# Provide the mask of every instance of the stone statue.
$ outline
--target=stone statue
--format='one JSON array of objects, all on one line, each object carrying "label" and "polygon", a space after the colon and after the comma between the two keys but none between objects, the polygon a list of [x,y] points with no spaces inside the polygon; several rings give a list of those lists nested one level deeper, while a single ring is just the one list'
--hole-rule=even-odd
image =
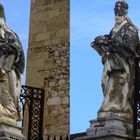
[{"label": "stone statue", "polygon": [[22,46],[17,35],[7,26],[5,17],[4,13],[4,9],[2,5],[0,3],[0,122],[4,122],[16,125],[16,121],[21,119],[20,111],[19,98],[21,87],[21,82],[22,76],[24,69],[24,55],[23,51]]},{"label": "stone statue", "polygon": [[91,45],[99,54],[102,58],[102,62],[104,66],[102,78],[102,87],[104,98],[103,104],[98,112],[98,119],[109,117],[118,117],[123,118],[129,120],[133,120],[133,115],[134,87],[135,65],[134,60],[138,55],[139,50],[138,46],[139,42],[138,31],[137,27],[136,27],[127,16],[128,12],[128,4],[123,0],[124,1],[120,1],[116,2],[114,12],[115,10],[115,25],[109,34],[109,35],[100,36],[96,37],[94,42],[91,43]]}]

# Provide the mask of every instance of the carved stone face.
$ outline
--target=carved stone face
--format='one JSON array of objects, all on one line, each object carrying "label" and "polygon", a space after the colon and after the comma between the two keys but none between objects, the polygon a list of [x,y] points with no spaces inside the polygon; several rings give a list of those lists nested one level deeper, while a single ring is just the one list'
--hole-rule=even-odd
[{"label": "carved stone face", "polygon": [[128,11],[128,4],[127,3],[122,1],[117,1],[119,2],[116,2],[114,10],[116,16],[122,16],[127,15]]},{"label": "carved stone face", "polygon": [[120,25],[122,23],[125,21],[128,13],[128,4],[126,2],[122,1],[117,1],[119,2],[116,2],[114,10],[115,14],[115,18],[116,24]]}]

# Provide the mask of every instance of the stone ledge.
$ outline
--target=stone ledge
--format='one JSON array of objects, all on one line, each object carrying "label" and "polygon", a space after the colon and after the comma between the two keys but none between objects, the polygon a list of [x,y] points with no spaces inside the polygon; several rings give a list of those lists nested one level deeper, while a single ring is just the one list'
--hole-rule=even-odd
[{"label": "stone ledge", "polygon": [[100,120],[94,120],[90,121],[91,125],[90,128],[87,129],[87,136],[81,137],[74,139],[75,140],[134,140],[137,138],[134,138],[133,133],[133,123],[134,122],[130,121],[117,117],[108,118],[110,117]]},{"label": "stone ledge", "polygon": [[119,135],[121,136],[111,135],[110,136],[98,137],[90,136],[80,137],[73,140],[136,140],[136,139],[132,137],[128,138],[130,137],[126,137]]},{"label": "stone ledge", "polygon": [[21,132],[22,129],[18,127],[13,126],[8,124],[1,123],[0,126],[0,140],[26,140],[26,139]]}]

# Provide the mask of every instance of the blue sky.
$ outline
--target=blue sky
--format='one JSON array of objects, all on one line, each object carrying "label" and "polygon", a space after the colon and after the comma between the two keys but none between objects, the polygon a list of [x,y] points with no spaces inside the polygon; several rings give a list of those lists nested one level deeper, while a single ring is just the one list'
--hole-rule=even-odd
[{"label": "blue sky", "polygon": [[[108,34],[113,26],[114,24],[114,5],[116,0],[71,0],[71,27],[70,31],[71,35],[71,57],[70,55],[71,63],[71,77],[70,75],[71,83],[70,87],[71,101],[71,108],[70,123],[71,133],[85,132],[90,125],[88,120],[96,119],[97,115],[96,116],[97,112],[101,105],[103,98],[102,93],[101,82],[101,78],[103,66],[102,65],[100,56],[90,47],[90,43],[93,41],[96,36],[101,35]],[[138,28],[140,28],[140,0],[127,0],[129,7],[129,17]]]},{"label": "blue sky", "polygon": [[[12,30],[17,33],[19,37],[23,47],[25,54],[25,55],[27,54],[28,42],[29,23],[30,9],[30,0],[0,0],[0,4],[1,2],[4,6],[5,10],[5,14],[7,22],[7,23]],[[24,76],[23,85],[25,81],[25,76]],[[24,75],[25,75],[25,73],[24,71]]]}]

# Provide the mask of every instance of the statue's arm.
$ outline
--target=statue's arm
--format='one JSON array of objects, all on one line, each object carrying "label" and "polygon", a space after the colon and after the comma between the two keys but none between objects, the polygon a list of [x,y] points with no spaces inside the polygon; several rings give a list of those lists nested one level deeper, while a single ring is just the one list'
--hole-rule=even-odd
[{"label": "statue's arm", "polygon": [[100,36],[96,37],[94,41],[91,43],[91,47],[95,49],[101,57],[104,53],[108,52],[109,46],[109,36],[107,35],[103,35],[105,36]]}]

